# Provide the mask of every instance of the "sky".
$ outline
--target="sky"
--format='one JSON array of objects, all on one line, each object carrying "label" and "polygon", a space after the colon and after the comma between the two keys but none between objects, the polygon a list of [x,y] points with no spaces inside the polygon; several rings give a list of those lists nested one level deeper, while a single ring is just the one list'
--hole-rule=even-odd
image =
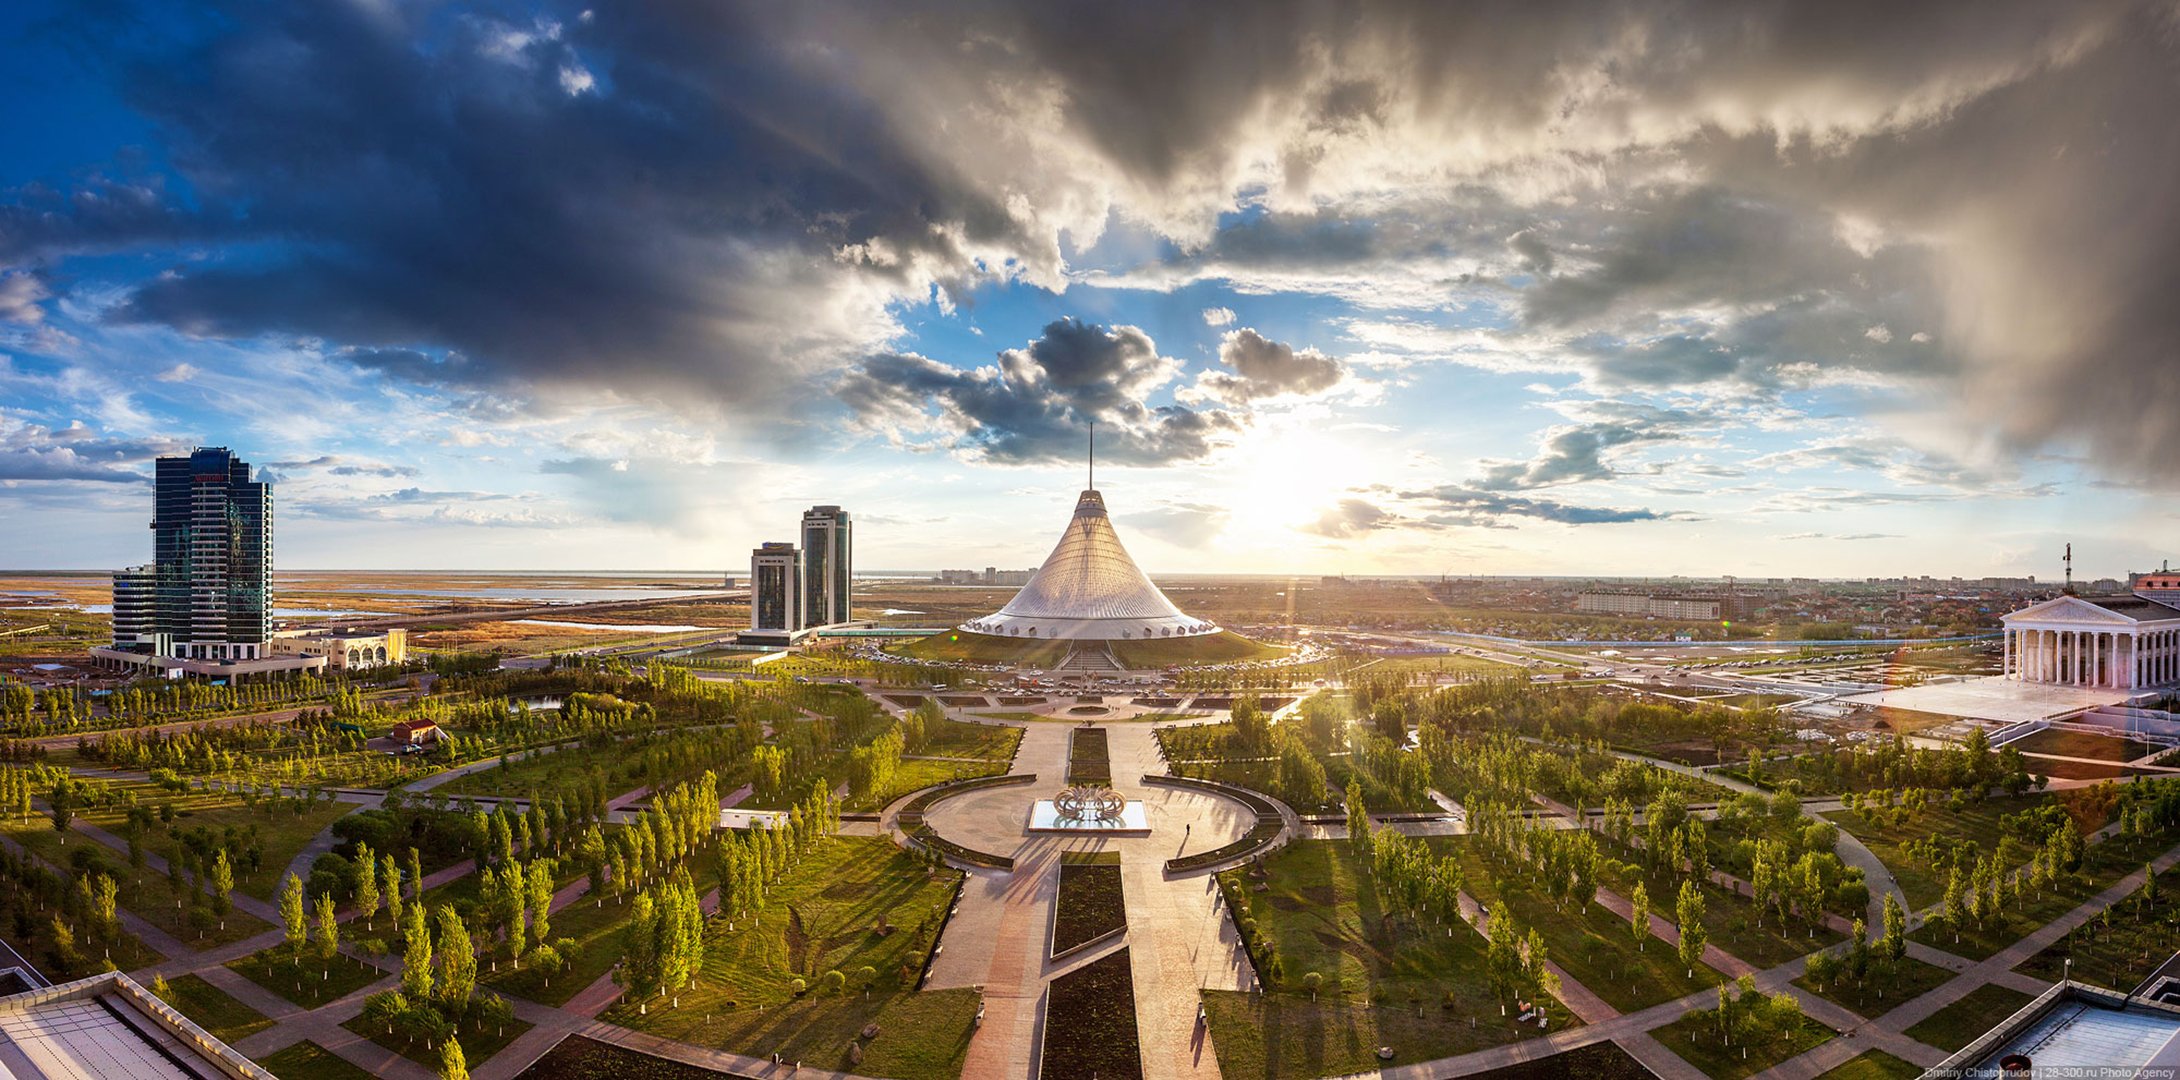
[{"label": "sky", "polygon": [[0,567],[104,569],[147,559],[150,461],[201,444],[230,446],[275,481],[281,568],[734,570],[818,502],[855,513],[860,568],[1034,567],[1066,522],[1096,427],[1099,485],[1136,559],[1154,572],[2057,577],[2067,542],[2088,577],[2152,568],[2173,553],[2180,407],[2180,6],[2167,3],[1549,3],[747,2],[507,3],[16,0],[0,12]]}]

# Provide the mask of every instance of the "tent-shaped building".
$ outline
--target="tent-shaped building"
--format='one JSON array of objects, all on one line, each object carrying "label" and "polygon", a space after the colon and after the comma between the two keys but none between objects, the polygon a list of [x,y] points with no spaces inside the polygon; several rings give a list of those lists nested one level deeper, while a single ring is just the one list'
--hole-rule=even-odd
[{"label": "tent-shaped building", "polygon": [[960,631],[997,637],[1034,640],[1097,641],[1174,639],[1218,634],[1219,626],[1182,613],[1132,560],[1115,532],[1100,493],[1093,488],[1082,492],[1067,529],[1034,576],[1000,612],[960,625]]}]

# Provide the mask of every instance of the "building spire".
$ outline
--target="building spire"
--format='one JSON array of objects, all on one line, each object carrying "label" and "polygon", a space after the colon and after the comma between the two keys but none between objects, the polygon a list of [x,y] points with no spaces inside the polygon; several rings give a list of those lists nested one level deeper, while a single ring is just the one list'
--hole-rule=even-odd
[{"label": "building spire", "polygon": [[1089,424],[1089,451],[1087,490],[1095,490],[1095,425],[1093,419]]}]

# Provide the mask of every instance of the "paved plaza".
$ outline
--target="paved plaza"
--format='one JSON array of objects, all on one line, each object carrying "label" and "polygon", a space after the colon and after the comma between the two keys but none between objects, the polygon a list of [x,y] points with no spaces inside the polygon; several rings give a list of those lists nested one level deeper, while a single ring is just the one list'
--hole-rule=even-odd
[{"label": "paved plaza", "polygon": [[[1038,774],[1037,784],[976,792],[940,803],[926,817],[938,834],[973,849],[1015,857],[1014,871],[971,870],[959,911],[948,927],[930,979],[933,987],[981,986],[985,992],[986,1019],[971,1045],[965,1078],[1033,1076],[1042,1033],[1042,1005],[1049,980],[1125,946],[1130,949],[1145,1073],[1150,1078],[1218,1076],[1209,1036],[1196,1021],[1200,989],[1245,989],[1251,977],[1238,937],[1218,905],[1215,881],[1207,872],[1168,878],[1163,862],[1181,854],[1217,848],[1242,836],[1255,817],[1238,802],[1196,792],[1141,784],[1140,777],[1164,773],[1151,724],[1108,725],[1114,787],[1145,806],[1151,829],[1148,837],[1060,837],[1026,832],[1030,803],[1064,784],[1071,723],[1030,723],[1013,772]],[[1062,851],[1116,851],[1121,853],[1128,928],[1118,939],[1053,964],[1046,955]]]}]

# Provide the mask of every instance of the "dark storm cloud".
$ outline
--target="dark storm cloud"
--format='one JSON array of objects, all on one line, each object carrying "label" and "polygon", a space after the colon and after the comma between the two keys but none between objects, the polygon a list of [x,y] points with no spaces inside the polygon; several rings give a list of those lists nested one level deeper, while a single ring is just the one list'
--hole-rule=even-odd
[{"label": "dark storm cloud", "polygon": [[1253,329],[1245,327],[1223,334],[1218,357],[1231,371],[1213,371],[1202,374],[1195,391],[1209,399],[1240,405],[1264,398],[1314,395],[1334,388],[1347,373],[1343,363],[1314,349],[1295,349],[1291,345],[1266,338]]},{"label": "dark storm cloud", "polygon": [[[159,126],[170,168],[114,166],[64,190],[31,187],[0,195],[0,264],[15,268],[78,253],[191,243],[206,254],[141,287],[116,315],[215,336],[300,334],[396,378],[473,385],[560,384],[710,408],[759,404],[816,373],[822,383],[895,338],[889,309],[1000,276],[1064,285],[1063,235],[1081,244],[1112,221],[1138,223],[1172,244],[1165,280],[1223,275],[1254,291],[1335,292],[1356,302],[1455,308],[1486,293],[1603,387],[1766,392],[1836,378],[1913,384],[2014,445],[2083,441],[2105,465],[2169,483],[2180,448],[2180,322],[2169,299],[2180,289],[2180,69],[2174,9],[2144,0],[1915,3],[1263,2],[1245,17],[1189,4],[964,1],[917,5],[609,0],[532,12],[234,0],[176,47],[141,46],[120,69],[132,100]],[[1184,410],[1137,452],[1167,461],[1206,416]],[[881,354],[857,372],[946,383],[908,358]]]},{"label": "dark storm cloud", "polygon": [[835,394],[864,425],[895,430],[935,427],[945,447],[986,460],[1014,465],[1084,459],[1092,423],[1097,424],[1099,458],[1120,463],[1152,465],[1205,458],[1222,438],[1241,430],[1246,420],[1224,411],[1143,404],[1143,398],[1174,380],[1180,369],[1178,361],[1159,355],[1153,341],[1135,326],[1106,327],[1065,319],[1051,323],[1028,347],[1001,352],[995,366],[967,370],[912,354],[885,354],[865,360],[836,383]]}]

